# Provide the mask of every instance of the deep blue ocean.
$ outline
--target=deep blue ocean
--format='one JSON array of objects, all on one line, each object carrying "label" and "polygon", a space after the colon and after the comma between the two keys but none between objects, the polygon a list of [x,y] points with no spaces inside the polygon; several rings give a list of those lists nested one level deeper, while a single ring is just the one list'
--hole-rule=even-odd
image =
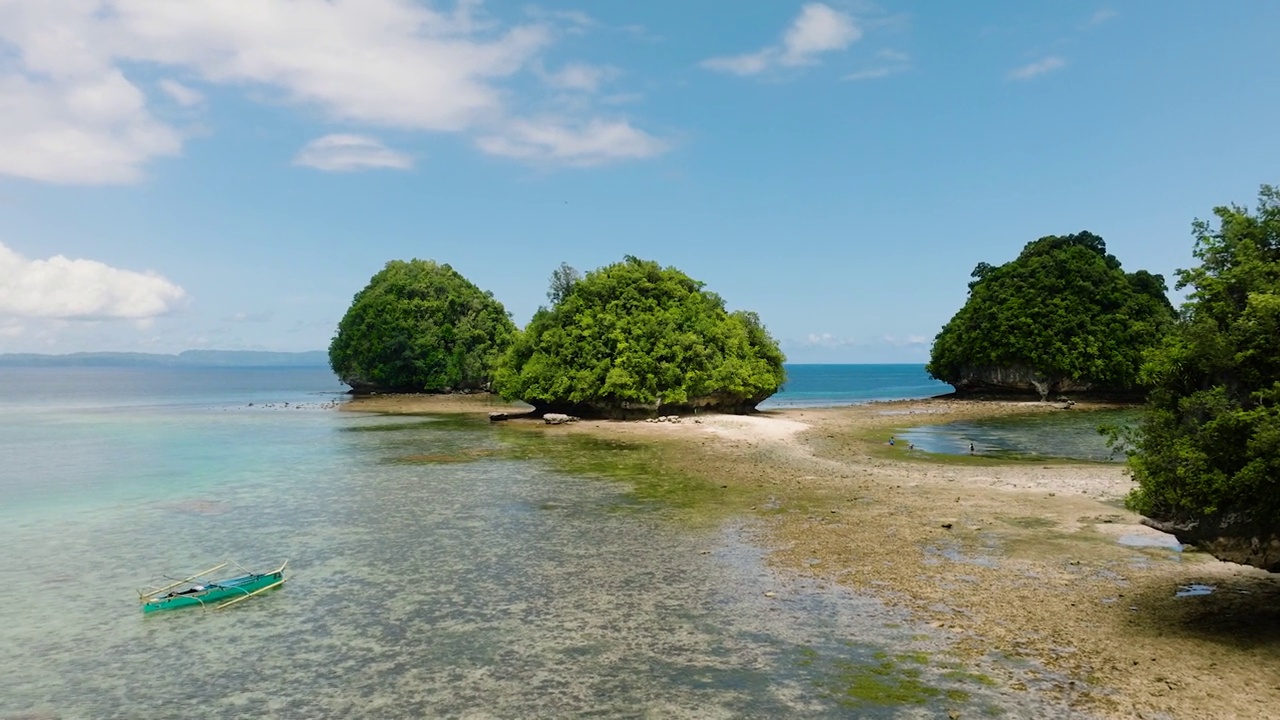
[{"label": "deep blue ocean", "polygon": [[786,366],[787,379],[781,391],[761,404],[761,409],[810,406],[815,407],[857,404],[874,401],[925,398],[954,392],[952,385],[931,378],[920,364],[790,364]]},{"label": "deep blue ocean", "polygon": [[[0,718],[407,717],[944,717],[952,707],[974,715],[998,708],[1019,717],[1052,710],[1038,694],[956,684],[938,669],[924,667],[921,682],[965,691],[969,700],[850,706],[830,691],[851,668],[876,666],[885,652],[946,653],[943,637],[873,598],[781,574],[767,565],[747,519],[694,527],[660,503],[634,499],[625,480],[566,473],[525,450],[527,432],[454,418],[385,416],[339,411],[344,387],[324,368],[0,368],[0,609]],[[231,559],[251,569],[271,569],[287,558],[289,581],[283,588],[223,612],[140,613],[136,590]],[[919,366],[797,366],[776,405],[811,405],[937,394]],[[421,462],[434,457],[465,458],[467,462]]]}]

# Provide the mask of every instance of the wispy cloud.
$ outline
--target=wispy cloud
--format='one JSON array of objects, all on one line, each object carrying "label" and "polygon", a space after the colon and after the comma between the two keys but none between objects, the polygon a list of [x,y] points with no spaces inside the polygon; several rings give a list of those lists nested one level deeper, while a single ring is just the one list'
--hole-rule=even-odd
[{"label": "wispy cloud", "polygon": [[123,319],[141,321],[172,312],[187,295],[182,288],[156,273],[119,269],[94,260],[68,258],[58,255],[45,260],[30,260],[0,243],[0,315],[23,318],[56,318],[78,320]]},{"label": "wispy cloud", "polygon": [[525,7],[525,13],[533,19],[541,21],[559,21],[567,25],[571,33],[592,28],[598,25],[597,21],[585,12],[574,10],[555,10],[532,5]]},{"label": "wispy cloud", "polygon": [[744,76],[756,75],[775,67],[795,67],[817,64],[820,54],[843,50],[862,37],[862,31],[851,16],[822,3],[810,3],[803,6],[800,13],[784,33],[780,43],[768,46],[758,51],[739,55],[716,57],[705,60],[700,65],[706,69]]},{"label": "wispy cloud", "polygon": [[1096,11],[1091,17],[1089,23],[1092,25],[1099,25],[1117,16],[1117,12],[1109,8],[1104,8]]},{"label": "wispy cloud", "polygon": [[476,141],[483,151],[491,154],[534,161],[556,163],[582,167],[596,166],[620,160],[646,158],[663,153],[669,148],[667,143],[632,126],[626,121],[593,120],[585,124],[577,123],[560,118],[544,118],[535,120],[520,120],[503,129],[501,133],[481,137]]},{"label": "wispy cloud", "polygon": [[294,158],[295,165],[333,172],[344,172],[373,169],[409,169],[414,165],[411,156],[392,150],[374,137],[346,134],[332,134],[315,139],[304,146]]},{"label": "wispy cloud", "polygon": [[797,343],[801,347],[828,348],[877,347],[883,346],[896,347],[917,347],[928,346],[931,341],[927,336],[919,335],[898,336],[888,335],[878,338],[869,340],[838,336],[829,332],[811,333]]},{"label": "wispy cloud", "polygon": [[911,68],[908,64],[904,66],[881,66],[854,72],[843,77],[842,79],[848,81],[861,81],[879,79],[906,72]]},{"label": "wispy cloud", "polygon": [[16,338],[22,336],[26,330],[25,326],[15,318],[0,318],[0,337]]},{"label": "wispy cloud", "polygon": [[1009,71],[1007,77],[1012,80],[1026,81],[1065,67],[1067,63],[1064,59],[1058,56],[1049,56]]},{"label": "wispy cloud", "polygon": [[548,71],[539,66],[534,71],[547,86],[557,90],[593,93],[599,90],[604,83],[617,77],[620,73],[617,68],[579,63],[570,63],[555,71]]},{"label": "wispy cloud", "polygon": [[236,323],[266,323],[271,321],[274,316],[274,311],[270,310],[253,312],[238,312],[224,318],[224,321]]},{"label": "wispy cloud", "polygon": [[909,71],[912,67],[909,55],[900,51],[888,50],[881,50],[876,57],[885,62],[877,66],[854,72],[843,77],[846,81],[860,81],[884,78]]},{"label": "wispy cloud", "polygon": [[830,333],[811,333],[804,339],[803,344],[814,346],[833,347],[844,345],[853,344],[853,340],[838,338]]},{"label": "wispy cloud", "polygon": [[176,81],[169,79],[164,79],[159,82],[159,86],[162,91],[181,106],[190,108],[198,106],[204,103],[205,99],[203,94]]}]

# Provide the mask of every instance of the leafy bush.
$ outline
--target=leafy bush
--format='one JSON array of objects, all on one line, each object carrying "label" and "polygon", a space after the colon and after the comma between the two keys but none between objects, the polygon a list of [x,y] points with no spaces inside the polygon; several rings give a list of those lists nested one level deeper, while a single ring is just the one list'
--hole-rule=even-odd
[{"label": "leafy bush", "polygon": [[981,262],[973,272],[968,301],[936,336],[927,370],[933,377],[954,384],[976,369],[1005,368],[1028,368],[1052,384],[1067,379],[1119,392],[1134,389],[1143,351],[1157,342],[1174,318],[1163,277],[1143,271],[1126,274],[1115,257],[1107,253],[1103,239],[1088,232],[1065,236],[1048,236],[1027,244],[1017,259],[997,267]]},{"label": "leafy bush", "polygon": [[784,380],[783,354],[754,313],[725,311],[724,300],[678,270],[628,256],[621,262],[590,272],[580,279],[564,265],[553,278],[553,307],[540,309],[500,362],[494,387],[507,398],[524,400],[540,408],[557,408],[606,414],[623,414],[629,409],[710,405],[731,410],[752,407],[776,391]]},{"label": "leafy bush", "polygon": [[488,292],[482,291],[446,264],[414,259],[408,262],[391,260],[354,298],[351,306],[340,322],[329,349],[330,365],[339,378],[358,392],[371,391],[432,392],[487,388],[496,359],[510,344],[516,330],[503,306]]},{"label": "leafy bush", "polygon": [[1215,208],[1218,228],[1201,219],[1192,224],[1198,267],[1178,271],[1178,288],[1194,287],[1173,332],[1147,355],[1142,376],[1154,386],[1143,421],[1131,439],[1130,468],[1139,485],[1129,498],[1130,507],[1150,517],[1171,519],[1241,513],[1253,519],[1280,525],[1280,190],[1263,185],[1256,214],[1236,206]]}]

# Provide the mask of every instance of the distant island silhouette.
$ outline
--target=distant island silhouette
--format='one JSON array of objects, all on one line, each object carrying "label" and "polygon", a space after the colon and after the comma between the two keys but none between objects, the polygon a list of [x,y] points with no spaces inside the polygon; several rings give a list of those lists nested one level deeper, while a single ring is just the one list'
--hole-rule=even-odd
[{"label": "distant island silhouette", "polygon": [[163,354],[120,352],[81,352],[66,354],[8,353],[0,354],[0,367],[57,367],[80,366],[109,367],[328,367],[328,357],[326,351],[283,352],[218,350],[189,350],[176,354]]}]

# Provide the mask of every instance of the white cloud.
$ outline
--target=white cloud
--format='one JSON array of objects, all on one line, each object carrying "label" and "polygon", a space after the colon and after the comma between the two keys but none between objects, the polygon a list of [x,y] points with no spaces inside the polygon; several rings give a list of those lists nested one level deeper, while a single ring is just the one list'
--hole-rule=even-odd
[{"label": "white cloud", "polygon": [[473,35],[475,3],[460,3],[456,13],[445,15],[408,0],[187,0],[177,3],[154,0],[111,0],[117,26],[136,41],[115,51],[122,57],[188,67],[210,82],[251,84],[275,90],[287,101],[317,107],[336,119],[424,130],[459,130],[501,109],[499,93],[488,81],[513,75],[551,40],[548,28],[538,25],[516,27],[490,41]]},{"label": "white cloud", "polygon": [[824,4],[811,2],[803,7],[800,14],[785,34],[783,43],[784,51],[779,61],[785,65],[802,65],[814,62],[814,56],[820,53],[841,50],[861,38],[862,32],[849,15],[839,12]]},{"label": "white cloud", "polygon": [[1028,80],[1064,67],[1067,62],[1059,56],[1049,56],[1012,70],[1008,74],[1008,79],[1019,80]]},{"label": "white cloud", "polygon": [[477,143],[485,152],[496,155],[538,161],[547,161],[576,166],[593,166],[620,160],[645,158],[660,154],[668,149],[667,142],[635,128],[625,121],[609,121],[594,119],[584,124],[567,123],[559,119],[515,120],[501,133],[478,138]]},{"label": "white cloud", "polygon": [[800,13],[784,33],[781,42],[752,53],[711,58],[700,63],[703,68],[744,76],[759,74],[775,66],[792,67],[817,64],[819,54],[843,50],[861,38],[863,33],[850,15],[838,11],[823,3],[810,3],[803,6]]},{"label": "white cloud", "polygon": [[180,105],[187,108],[198,106],[204,103],[205,99],[203,94],[180,83],[169,79],[164,79],[159,82],[159,87],[172,99]]},{"label": "white cloud", "polygon": [[0,315],[30,318],[56,318],[85,320],[118,319],[144,320],[168,313],[175,309],[185,297],[185,290],[154,272],[138,272],[114,268],[98,261],[66,258],[60,255],[44,260],[29,260],[0,243]]},{"label": "white cloud", "polygon": [[0,175],[11,175],[45,182],[67,184],[115,184],[137,182],[142,176],[142,166],[151,159],[179,154],[182,142],[177,131],[155,119],[147,110],[144,94],[113,67],[95,75],[56,76],[42,82],[0,69]]},{"label": "white cloud", "polygon": [[[555,22],[581,27],[586,16],[559,16],[502,29],[483,14],[479,0],[460,0],[449,13],[409,0],[0,0],[0,173],[54,183],[119,183],[139,181],[146,162],[182,151],[182,133],[151,116],[145,96],[125,73],[140,65],[174,71],[208,84],[244,87],[267,101],[304,106],[340,122],[411,130],[495,134],[520,114],[503,86],[535,61],[556,37]],[[608,78],[571,65],[556,76],[562,84],[584,89]],[[179,105],[198,105],[202,94],[173,80],[161,80],[158,87]],[[806,35],[806,42],[821,42],[821,37]]]},{"label": "white cloud", "polygon": [[876,53],[876,57],[887,61],[901,63],[908,63],[911,59],[910,55],[904,52],[889,49],[885,49]]},{"label": "white cloud", "polygon": [[294,164],[332,172],[340,172],[370,169],[409,169],[414,165],[411,156],[391,150],[374,137],[346,134],[330,134],[314,140],[304,146],[294,158]]}]

